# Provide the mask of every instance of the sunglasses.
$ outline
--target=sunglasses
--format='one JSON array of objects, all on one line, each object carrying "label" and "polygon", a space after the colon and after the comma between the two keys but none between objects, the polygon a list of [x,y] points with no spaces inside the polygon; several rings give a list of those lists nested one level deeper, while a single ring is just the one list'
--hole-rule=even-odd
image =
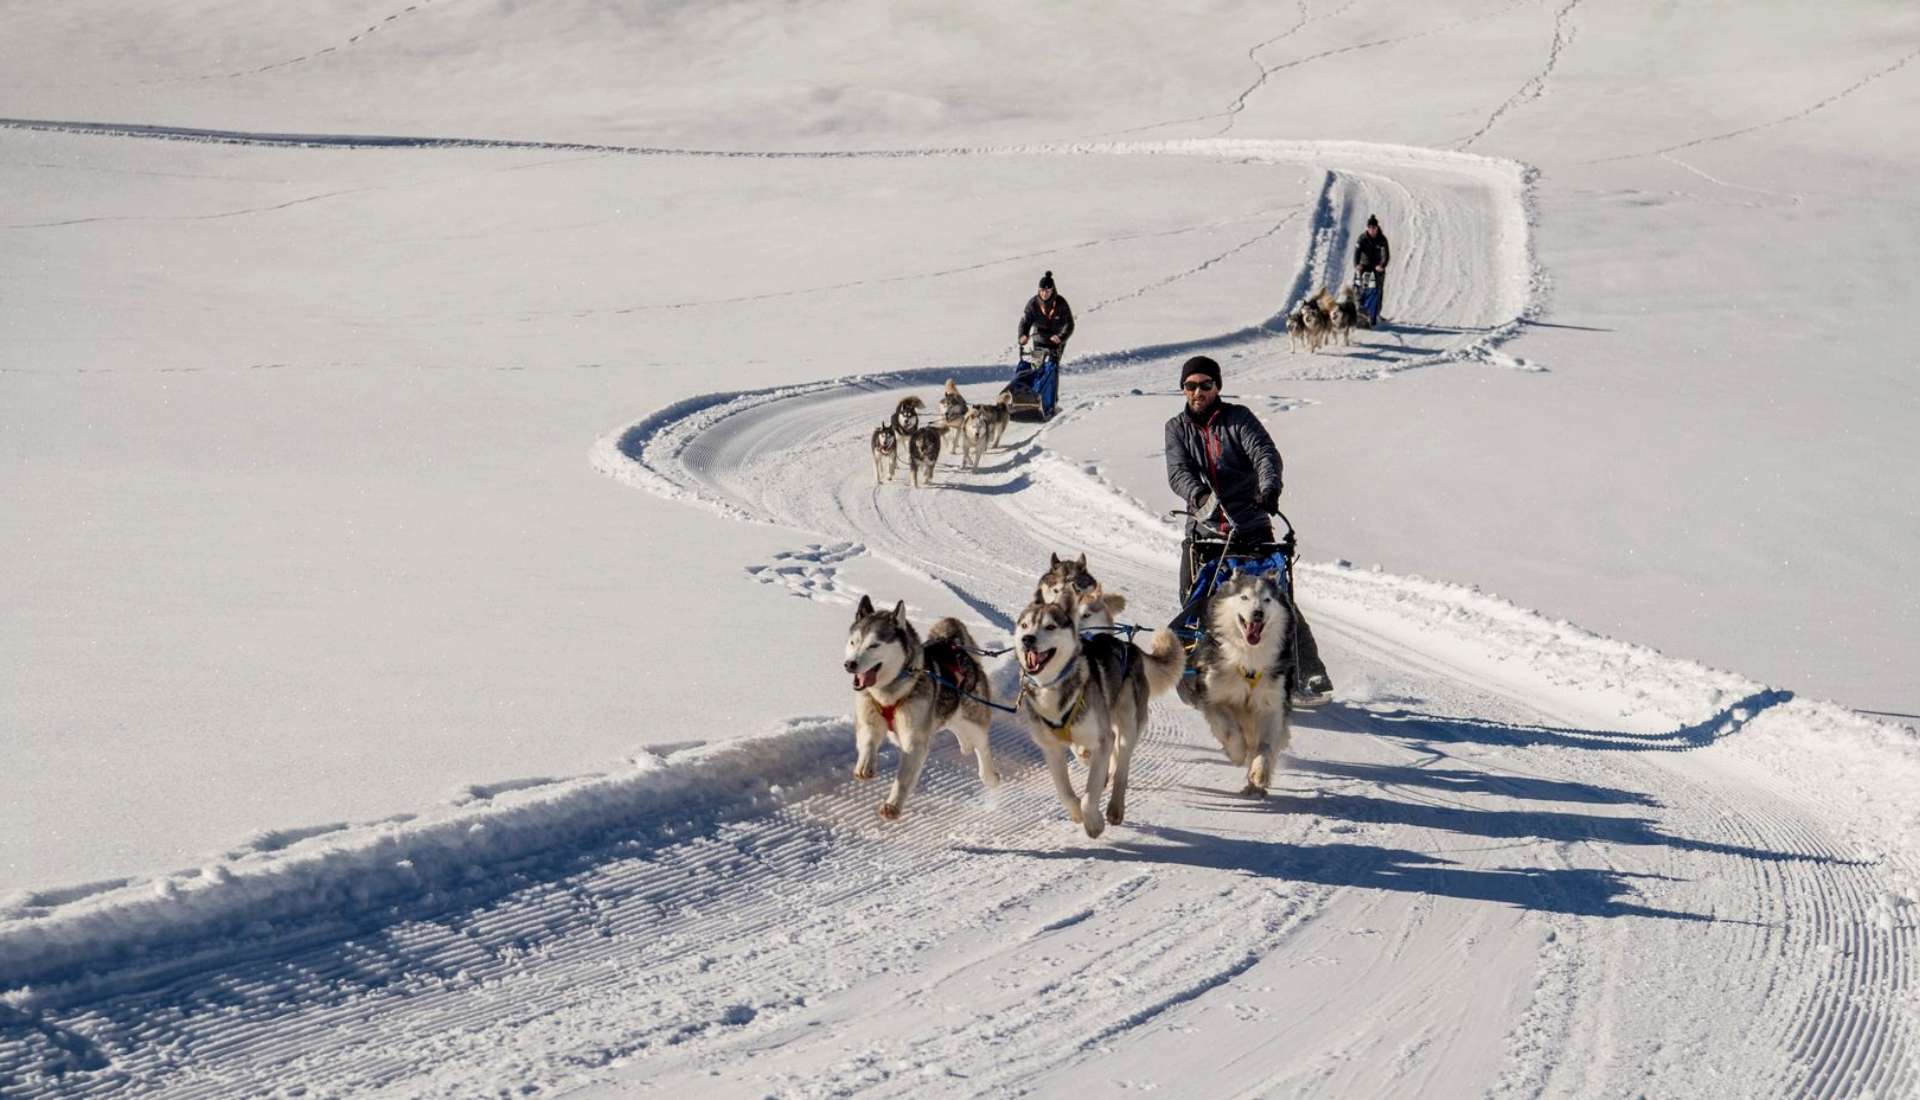
[{"label": "sunglasses", "polygon": [[1204,392],[1214,390],[1218,385],[1210,379],[1204,379],[1196,381],[1187,381],[1182,384],[1182,389],[1191,392]]}]

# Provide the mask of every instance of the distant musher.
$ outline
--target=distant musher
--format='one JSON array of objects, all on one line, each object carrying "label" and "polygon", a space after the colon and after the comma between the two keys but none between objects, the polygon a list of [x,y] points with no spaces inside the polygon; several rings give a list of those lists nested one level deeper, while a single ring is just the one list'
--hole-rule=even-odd
[{"label": "distant musher", "polygon": [[[1390,258],[1390,245],[1375,216],[1370,215],[1355,248],[1354,259],[1357,304],[1369,327],[1377,326],[1384,298],[1385,277]],[[1362,275],[1372,275],[1372,286],[1363,285]]]},{"label": "distant musher", "polygon": [[[1275,550],[1271,516],[1278,512],[1282,485],[1282,460],[1275,444],[1255,414],[1245,406],[1225,402],[1219,395],[1221,372],[1218,363],[1205,355],[1188,359],[1180,373],[1186,408],[1165,423],[1165,456],[1169,486],[1186,504],[1191,515],[1182,548],[1178,602],[1186,602],[1200,565],[1225,553],[1224,539],[1231,533],[1233,554],[1266,555]],[[1295,604],[1294,611],[1295,707],[1316,707],[1331,699],[1332,685],[1310,629]]]}]

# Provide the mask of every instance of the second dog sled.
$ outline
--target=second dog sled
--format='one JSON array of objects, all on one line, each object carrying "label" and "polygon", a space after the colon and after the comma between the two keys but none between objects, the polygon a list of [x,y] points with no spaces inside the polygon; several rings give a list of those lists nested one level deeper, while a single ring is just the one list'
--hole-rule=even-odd
[{"label": "second dog sled", "polygon": [[1010,415],[1016,419],[1032,421],[1050,420],[1057,407],[1058,395],[1058,349],[1041,347],[1039,340],[1033,340],[1023,352],[1012,379],[1002,391],[1010,395]]}]

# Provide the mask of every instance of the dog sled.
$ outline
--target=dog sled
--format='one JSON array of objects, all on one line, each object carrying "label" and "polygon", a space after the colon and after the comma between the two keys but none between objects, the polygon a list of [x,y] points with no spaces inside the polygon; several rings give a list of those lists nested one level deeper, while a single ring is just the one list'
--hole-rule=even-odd
[{"label": "dog sled", "polygon": [[1378,271],[1364,271],[1356,270],[1353,279],[1353,293],[1358,315],[1354,323],[1359,327],[1369,329],[1374,327],[1374,318],[1379,313],[1381,290]]},{"label": "dog sled", "polygon": [[1014,376],[1002,392],[1010,396],[1010,413],[1012,418],[1029,421],[1049,420],[1057,409],[1058,391],[1058,349],[1041,347],[1039,340],[1034,340],[1023,353],[1015,368]]},{"label": "dog sled", "polygon": [[1190,645],[1198,637],[1205,622],[1207,605],[1215,588],[1233,572],[1274,575],[1285,599],[1291,605],[1294,591],[1292,573],[1297,538],[1290,521],[1282,512],[1275,515],[1286,527],[1285,534],[1275,541],[1242,542],[1235,539],[1233,531],[1220,538],[1193,538],[1191,560],[1197,563],[1186,587],[1184,604],[1169,627]]}]

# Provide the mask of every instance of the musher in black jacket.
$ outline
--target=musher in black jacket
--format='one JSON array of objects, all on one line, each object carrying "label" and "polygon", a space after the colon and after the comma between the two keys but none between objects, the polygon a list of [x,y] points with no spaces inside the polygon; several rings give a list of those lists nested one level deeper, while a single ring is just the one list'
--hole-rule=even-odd
[{"label": "musher in black jacket", "polygon": [[[1182,548],[1179,601],[1185,602],[1199,565],[1222,552],[1219,545],[1195,544],[1195,535],[1223,538],[1231,525],[1235,552],[1270,553],[1274,535],[1270,516],[1277,512],[1282,488],[1282,459],[1273,441],[1252,410],[1219,399],[1221,369],[1212,358],[1197,355],[1183,364],[1181,376],[1186,408],[1165,423],[1165,455],[1169,485],[1193,514]],[[1293,698],[1295,706],[1318,706],[1331,698],[1332,686],[1311,631],[1296,603],[1294,645],[1297,673]]]},{"label": "musher in black jacket", "polygon": [[1375,216],[1370,215],[1355,248],[1354,265],[1358,272],[1375,272],[1378,290],[1373,299],[1368,321],[1368,325],[1377,325],[1381,308],[1384,302],[1385,277],[1390,258],[1390,245]]},{"label": "musher in black jacket", "polygon": [[1052,347],[1056,364],[1063,359],[1065,345],[1074,328],[1074,320],[1071,308],[1066,299],[1057,293],[1051,271],[1046,271],[1039,281],[1037,293],[1027,303],[1018,329],[1018,342],[1024,350],[1030,336],[1042,347]]}]

